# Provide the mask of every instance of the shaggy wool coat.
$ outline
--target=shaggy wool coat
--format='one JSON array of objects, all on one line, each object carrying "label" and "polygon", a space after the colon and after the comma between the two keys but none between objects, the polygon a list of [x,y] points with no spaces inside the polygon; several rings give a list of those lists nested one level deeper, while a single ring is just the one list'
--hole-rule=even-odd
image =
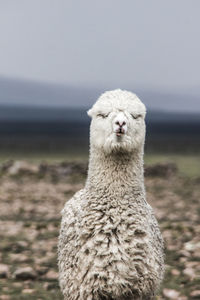
[{"label": "shaggy wool coat", "polygon": [[131,151],[127,152],[123,149],[109,152],[104,151],[92,141],[92,136],[91,141],[90,157],[88,175],[85,187],[74,195],[66,204],[62,212],[62,219],[58,250],[59,272],[60,285],[65,300],[94,300],[107,299],[111,300],[140,299],[154,299],[158,288],[163,277],[163,242],[158,225],[150,205],[146,202],[145,195],[143,169],[143,142]]}]

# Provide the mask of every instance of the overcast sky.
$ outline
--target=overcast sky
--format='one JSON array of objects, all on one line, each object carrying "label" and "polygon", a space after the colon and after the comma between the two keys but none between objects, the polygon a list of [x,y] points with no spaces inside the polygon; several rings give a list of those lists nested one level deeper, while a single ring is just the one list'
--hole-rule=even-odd
[{"label": "overcast sky", "polygon": [[142,0],[86,0],[82,1],[72,0],[0,0],[0,75],[11,77],[48,81],[76,86],[91,87],[129,87],[133,90],[140,88],[152,90],[158,90],[184,92],[199,96],[200,90],[200,0],[169,0],[165,1],[155,0],[148,1]]}]

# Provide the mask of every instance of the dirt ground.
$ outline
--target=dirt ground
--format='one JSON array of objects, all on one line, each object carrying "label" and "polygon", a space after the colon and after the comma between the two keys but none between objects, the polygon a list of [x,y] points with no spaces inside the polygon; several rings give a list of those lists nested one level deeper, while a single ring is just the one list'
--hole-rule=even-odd
[{"label": "dirt ground", "polygon": [[[57,253],[57,240],[60,223],[60,212],[67,200],[78,190],[83,187],[86,174],[86,163],[37,164],[31,165],[25,162],[10,161],[0,165],[0,289],[0,300],[47,299],[62,299],[58,286]],[[161,228],[162,233],[165,241],[166,265],[165,279],[157,299],[174,299],[179,300],[200,299],[200,178],[181,177],[175,165],[167,165],[155,165],[147,168],[145,174],[145,181],[148,201],[153,207]]]}]

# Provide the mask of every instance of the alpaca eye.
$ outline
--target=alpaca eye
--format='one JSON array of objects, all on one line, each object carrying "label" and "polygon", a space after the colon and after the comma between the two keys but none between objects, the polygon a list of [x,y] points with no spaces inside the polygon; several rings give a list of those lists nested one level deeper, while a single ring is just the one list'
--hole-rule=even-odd
[{"label": "alpaca eye", "polygon": [[137,119],[143,116],[139,114],[137,115],[131,114],[131,115],[133,119]]},{"label": "alpaca eye", "polygon": [[108,117],[109,114],[104,114],[100,113],[96,115],[98,116],[97,117],[105,118]]}]

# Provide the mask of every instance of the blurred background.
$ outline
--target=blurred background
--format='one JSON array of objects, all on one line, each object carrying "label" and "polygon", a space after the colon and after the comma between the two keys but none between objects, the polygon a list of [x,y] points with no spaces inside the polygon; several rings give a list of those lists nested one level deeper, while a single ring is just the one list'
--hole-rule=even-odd
[{"label": "blurred background", "polygon": [[200,46],[199,35],[200,21],[198,16],[200,7],[199,1],[181,1],[162,3],[155,0],[148,3],[141,1],[108,1],[85,1],[81,3],[74,1],[14,1],[1,1],[0,24],[0,158],[29,157],[45,156],[56,157],[72,155],[76,157],[88,154],[88,135],[89,119],[86,114],[87,110],[105,90],[118,88],[131,90],[137,94],[148,108],[146,154],[158,153],[163,154],[198,154],[200,143],[199,137],[200,129]]},{"label": "blurred background", "polygon": [[[131,0],[124,1],[114,0],[107,1],[21,0],[1,0],[0,5],[0,168],[2,185],[1,218],[3,226],[7,229],[1,237],[4,241],[2,252],[3,267],[2,299],[52,299],[61,297],[58,291],[55,254],[43,263],[29,258],[33,255],[43,255],[47,252],[37,252],[32,246],[35,239],[49,247],[55,252],[60,218],[59,211],[68,197],[84,184],[86,174],[89,145],[89,117],[85,113],[104,91],[119,88],[129,90],[137,94],[147,107],[147,130],[145,150],[145,161],[147,181],[147,192],[156,212],[167,241],[167,263],[169,267],[166,281],[158,299],[200,299],[200,294],[196,272],[200,270],[199,257],[194,256],[196,244],[200,245],[195,236],[199,229],[198,217],[200,212],[198,198],[198,183],[200,179],[200,38],[200,2],[196,0],[143,1]],[[20,275],[15,275],[19,268],[32,268],[25,285],[18,282]],[[45,201],[56,210],[50,216],[44,211]],[[164,219],[171,214],[174,223],[175,229]],[[180,236],[188,237],[176,243],[178,248],[173,249],[173,245]],[[173,214],[177,204],[180,216]],[[180,257],[180,266],[173,265]],[[8,253],[15,249],[14,257]],[[188,209],[189,217],[183,214]],[[47,195],[53,200],[48,202]],[[34,239],[30,240],[31,231]],[[193,244],[186,244],[192,240]],[[160,199],[167,200],[161,203]]]}]

